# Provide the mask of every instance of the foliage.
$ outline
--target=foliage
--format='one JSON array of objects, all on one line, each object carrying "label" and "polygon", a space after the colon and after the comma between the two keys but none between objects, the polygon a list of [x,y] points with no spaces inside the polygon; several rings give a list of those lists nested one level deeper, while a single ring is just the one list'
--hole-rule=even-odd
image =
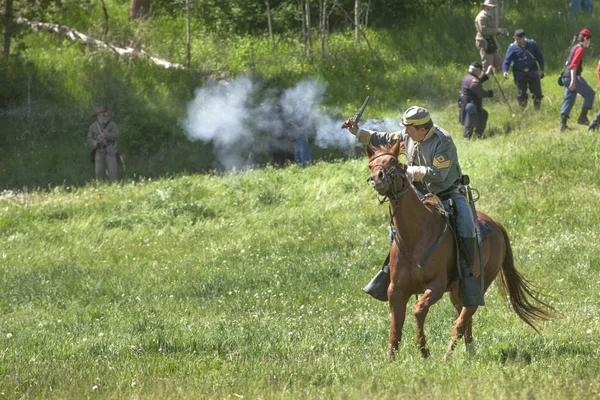
[{"label": "foliage", "polygon": [[[272,1],[276,37],[274,50],[264,27],[263,2],[234,0],[215,3],[208,0],[193,1],[191,71],[166,71],[143,59],[120,58],[106,51],[99,51],[57,36],[18,29],[13,45],[12,59],[0,61],[0,105],[0,124],[3,128],[0,163],[10,172],[0,181],[3,188],[56,185],[61,183],[80,184],[92,177],[89,168],[71,168],[87,160],[84,138],[91,120],[90,110],[100,104],[108,105],[124,134],[119,147],[128,161],[126,177],[171,175],[187,171],[208,171],[215,166],[210,143],[190,143],[182,133],[180,121],[195,90],[212,78],[229,79],[245,75],[286,88],[310,76],[327,86],[323,110],[335,118],[352,115],[368,93],[373,99],[367,113],[372,118],[394,118],[408,105],[418,102],[440,110],[454,105],[459,82],[468,64],[479,57],[473,45],[473,19],[479,8],[476,4],[455,2],[454,14],[449,14],[449,2],[394,3],[371,1],[370,21],[375,21],[376,12],[390,15],[388,22],[370,23],[360,43],[355,43],[352,32],[338,6],[333,12],[324,55],[320,50],[314,29],[312,51],[309,55],[300,34],[298,7],[296,1]],[[110,19],[109,41],[114,45],[142,47],[151,55],[186,64],[184,2],[153,1],[151,19],[129,21],[127,1],[106,0]],[[540,45],[546,58],[548,77],[560,69],[574,31],[583,24],[595,32],[600,26],[593,14],[568,19],[562,11],[565,5],[558,1],[546,2],[543,7],[532,1],[508,6],[502,22],[509,32],[522,26]],[[68,25],[96,38],[102,38],[103,18],[99,1],[61,1],[15,2],[15,15]],[[561,92],[549,78],[542,83],[549,105],[544,107],[542,120],[554,119]],[[490,123],[498,125],[498,132],[507,132],[519,125],[519,121],[504,121],[498,112],[505,106],[498,105]],[[584,74],[589,81],[594,81],[595,49],[587,51]],[[400,24],[391,15],[404,7],[411,7],[410,21]],[[341,156],[334,149],[312,149],[326,160]],[[511,101],[514,95],[513,85],[508,80],[503,87]],[[350,11],[353,1],[338,1],[341,7]],[[315,16],[319,4],[314,0],[311,4]],[[507,38],[500,38],[502,46],[509,44]],[[17,154],[31,154],[32,159],[23,158]],[[238,24],[244,29],[242,34],[235,28]],[[260,164],[267,158],[258,156]]]}]

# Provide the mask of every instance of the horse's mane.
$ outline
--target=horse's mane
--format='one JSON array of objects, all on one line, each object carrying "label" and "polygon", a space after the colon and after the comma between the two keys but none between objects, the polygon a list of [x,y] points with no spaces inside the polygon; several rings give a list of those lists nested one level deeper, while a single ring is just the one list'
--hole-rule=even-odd
[{"label": "horse's mane", "polygon": [[398,159],[401,155],[405,155],[408,159],[408,154],[406,150],[405,142],[403,141],[401,142],[397,142],[393,145],[383,145],[379,147],[375,148],[371,148],[373,152],[372,156],[369,158],[369,162],[376,155],[384,152],[396,154],[396,150],[395,148],[397,145],[397,155]]}]

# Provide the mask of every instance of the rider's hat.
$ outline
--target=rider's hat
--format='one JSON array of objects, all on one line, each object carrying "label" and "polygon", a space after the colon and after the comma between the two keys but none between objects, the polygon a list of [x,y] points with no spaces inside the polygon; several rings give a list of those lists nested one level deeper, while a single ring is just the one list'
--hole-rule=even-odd
[{"label": "rider's hat", "polygon": [[413,106],[407,109],[402,118],[402,124],[405,126],[409,126],[413,125],[417,126],[425,124],[431,120],[429,112],[424,108],[416,106]]}]

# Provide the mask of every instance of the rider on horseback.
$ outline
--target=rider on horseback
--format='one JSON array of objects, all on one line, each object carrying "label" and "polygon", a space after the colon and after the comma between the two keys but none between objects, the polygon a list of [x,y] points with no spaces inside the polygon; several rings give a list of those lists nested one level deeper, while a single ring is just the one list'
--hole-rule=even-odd
[{"label": "rider on horseback", "polygon": [[[466,263],[459,263],[461,281],[459,293],[463,306],[483,305],[483,298],[473,273],[473,267],[476,257],[477,243],[474,218],[466,197],[466,190],[461,182],[462,174],[456,148],[450,135],[440,127],[434,124],[428,111],[422,107],[412,106],[404,114],[402,120],[403,130],[396,132],[377,132],[359,128],[357,123],[351,118],[342,125],[358,138],[359,142],[376,149],[382,146],[392,145],[398,141],[404,141],[408,160],[407,176],[412,179],[415,187],[421,195],[433,193],[444,203],[445,209],[449,211],[448,201],[451,199],[455,206],[458,215],[456,219],[457,233],[464,246],[459,246],[464,252]],[[387,288],[390,282],[388,259],[382,270],[363,290],[378,300],[387,301]]]}]

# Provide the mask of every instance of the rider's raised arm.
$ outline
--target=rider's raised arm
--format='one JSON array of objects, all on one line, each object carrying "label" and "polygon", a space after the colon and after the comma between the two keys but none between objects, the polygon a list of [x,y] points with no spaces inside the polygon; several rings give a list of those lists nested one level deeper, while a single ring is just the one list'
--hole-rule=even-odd
[{"label": "rider's raised arm", "polygon": [[356,135],[360,143],[376,148],[387,146],[392,146],[398,141],[404,141],[409,137],[404,131],[388,132],[381,132],[364,129],[360,129]]}]

